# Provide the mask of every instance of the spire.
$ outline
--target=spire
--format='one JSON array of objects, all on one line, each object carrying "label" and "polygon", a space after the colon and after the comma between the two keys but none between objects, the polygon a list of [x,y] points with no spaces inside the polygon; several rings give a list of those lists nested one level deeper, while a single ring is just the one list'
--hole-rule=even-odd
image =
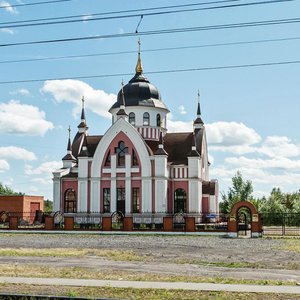
[{"label": "spire", "polygon": [[124,84],[123,79],[121,83],[122,87],[121,89],[122,93],[122,105],[121,103],[120,108],[118,112],[117,113],[118,118],[123,117],[127,117],[128,115],[125,109],[125,103],[124,88]]},{"label": "spire", "polygon": [[68,144],[67,148],[68,154],[70,152],[71,153],[72,152],[72,148],[70,136],[71,130],[70,126],[69,124],[68,133]]},{"label": "spire", "polygon": [[136,70],[136,74],[140,75],[141,73],[142,75],[143,71],[140,55],[140,44],[141,46],[140,37],[138,40],[138,57],[137,64],[135,70]]},{"label": "spire", "polygon": [[86,133],[88,129],[88,127],[86,123],[85,112],[84,106],[85,104],[85,100],[84,96],[82,96],[81,101],[82,105],[81,120],[80,124],[78,126],[78,130],[79,128],[78,132],[81,133],[85,132]]},{"label": "spire", "polygon": [[70,135],[71,135],[71,129],[69,124],[68,131],[68,140],[67,153],[63,158],[62,160],[65,161],[76,161],[76,160],[72,153],[72,147]]},{"label": "spire", "polygon": [[82,102],[82,106],[81,121],[84,122],[85,122],[85,117],[84,104],[85,100],[83,95],[81,100]]},{"label": "spire", "polygon": [[198,98],[197,113],[197,117],[195,121],[194,119],[194,129],[199,129],[203,127],[204,123],[201,117],[200,99],[200,93],[198,89]]},{"label": "spire", "polygon": [[200,92],[198,89],[198,103],[197,114],[197,118],[199,116],[200,118],[201,114],[200,101]]}]

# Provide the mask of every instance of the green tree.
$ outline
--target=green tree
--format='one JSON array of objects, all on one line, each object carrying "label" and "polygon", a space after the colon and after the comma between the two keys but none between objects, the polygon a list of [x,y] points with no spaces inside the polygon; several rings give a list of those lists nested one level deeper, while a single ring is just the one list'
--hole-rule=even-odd
[{"label": "green tree", "polygon": [[229,213],[231,209],[234,204],[240,201],[249,201],[253,199],[252,192],[253,194],[253,186],[251,181],[249,180],[246,181],[244,180],[240,171],[239,171],[233,176],[232,181],[232,187],[230,187],[228,192],[226,194],[222,192],[222,202],[220,202],[220,211],[224,213]]},{"label": "green tree", "polygon": [[46,200],[44,200],[44,211],[47,212],[52,212],[53,210],[53,202],[48,199]]},{"label": "green tree", "polygon": [[10,188],[9,187],[4,185],[0,182],[0,195],[18,195],[23,193],[19,193],[14,191]]}]

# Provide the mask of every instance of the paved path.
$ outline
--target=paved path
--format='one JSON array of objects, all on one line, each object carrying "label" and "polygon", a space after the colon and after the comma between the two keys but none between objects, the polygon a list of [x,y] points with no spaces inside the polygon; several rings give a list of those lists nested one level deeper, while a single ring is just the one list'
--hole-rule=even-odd
[{"label": "paved path", "polygon": [[224,284],[202,283],[174,282],[163,282],[127,281],[105,280],[69,279],[57,278],[36,278],[14,277],[0,277],[0,283],[21,284],[50,285],[70,286],[103,287],[132,288],[168,289],[194,290],[201,291],[219,291],[257,293],[295,294],[300,294],[300,286],[272,286],[268,285],[266,286],[258,285]]}]

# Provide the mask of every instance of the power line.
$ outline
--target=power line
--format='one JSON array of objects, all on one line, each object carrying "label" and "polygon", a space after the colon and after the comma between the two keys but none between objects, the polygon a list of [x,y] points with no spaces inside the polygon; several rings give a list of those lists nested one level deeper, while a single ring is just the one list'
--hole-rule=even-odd
[{"label": "power line", "polygon": [[[176,69],[167,70],[153,71],[145,72],[145,74],[153,74],[176,73],[188,72],[203,71],[218,70],[235,69],[252,68],[256,67],[277,66],[287,65],[300,64],[300,60],[296,60],[292,61],[285,61],[275,62],[261,63],[253,64],[233,65],[223,66],[201,67],[196,68]],[[132,76],[132,73],[117,73],[113,74],[108,74],[92,75],[84,76],[62,77],[53,78],[33,79],[18,80],[10,81],[0,81],[1,85],[5,84],[28,83],[48,81],[55,80],[64,80],[71,79],[75,80],[80,79],[91,79],[109,77],[113,77]]]},{"label": "power line", "polygon": [[79,41],[115,38],[139,36],[157,35],[166,34],[181,33],[201,31],[219,30],[228,29],[243,28],[250,27],[267,26],[274,25],[291,24],[300,22],[300,18],[291,18],[287,19],[276,19],[263,21],[247,22],[228,24],[224,24],[203,26],[180,28],[164,29],[148,31],[139,32],[139,33],[132,32],[113,34],[100,35],[79,37],[69,38],[65,38],[49,40],[44,40],[24,42],[9,43],[5,44],[0,44],[0,47],[20,46],[27,45],[32,45],[52,43]]},{"label": "power line", "polygon": [[39,2],[28,3],[12,4],[1,5],[0,8],[0,9],[4,9],[16,7],[20,7],[29,6],[40,5],[56,3],[67,2],[72,1],[74,0],[51,0],[47,1]]},{"label": "power line", "polygon": [[[285,38],[267,39],[258,40],[242,41],[231,42],[223,43],[217,43],[197,45],[184,46],[172,47],[161,48],[145,49],[140,52],[145,53],[150,52],[171,51],[178,50],[193,49],[211,47],[231,46],[236,45],[241,45],[261,43],[278,42],[300,40],[300,36],[298,37],[289,37]],[[82,58],[102,56],[118,55],[129,54],[135,54],[138,52],[135,50],[127,50],[129,51],[108,52],[76,55],[60,56],[52,57],[36,58],[28,59],[12,60],[0,61],[0,64],[18,63],[29,62],[45,61],[52,60],[58,60],[69,59]]]},{"label": "power line", "polygon": [[[106,12],[88,14],[89,17],[92,16],[108,15],[126,13],[138,12],[142,13],[146,11],[158,10],[163,9],[170,9],[184,7],[200,6],[201,5],[215,4],[242,1],[240,0],[219,0],[221,1],[216,1],[197,3],[184,4],[180,5],[165,6],[146,8],[144,8],[125,10]],[[45,18],[33,19],[16,21],[4,22],[0,22],[0,25],[10,24],[14,24],[31,22],[46,21],[57,20],[75,18],[83,18],[87,16],[87,14],[83,14],[79,15],[63,16],[57,17]]]},{"label": "power line", "polygon": [[[178,13],[187,12],[192,12],[204,10],[222,9],[229,8],[233,8],[247,6],[263,5],[270,4],[295,1],[296,0],[270,0],[266,1],[254,2],[247,3],[216,6],[201,8],[181,9],[177,10],[154,12],[146,13],[142,13],[127,15],[112,16],[106,17],[101,17],[91,18],[90,15],[100,15],[96,14],[86,15],[80,15],[77,19],[71,20],[53,21],[34,23],[26,23],[29,21],[23,21],[23,24],[19,24],[20,20],[16,25],[16,22],[12,24],[10,22],[0,23],[0,28],[8,28],[27,27],[53,25],[72,23],[92,21],[99,21],[125,18],[129,18],[153,16]],[[101,16],[104,13],[100,13]],[[240,1],[238,0],[232,0],[235,1]],[[69,18],[68,16],[64,18]]]}]

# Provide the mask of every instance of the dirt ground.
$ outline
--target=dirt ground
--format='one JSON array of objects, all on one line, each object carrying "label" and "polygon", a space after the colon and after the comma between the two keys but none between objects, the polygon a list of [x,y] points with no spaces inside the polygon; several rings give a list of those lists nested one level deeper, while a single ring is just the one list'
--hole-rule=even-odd
[{"label": "dirt ground", "polygon": [[232,239],[216,237],[184,236],[104,235],[27,234],[0,234],[0,248],[63,248],[131,250],[145,258],[140,261],[119,261],[97,256],[89,255],[80,258],[62,257],[1,256],[0,264],[22,264],[58,267],[79,267],[96,270],[109,270],[124,271],[136,273],[143,273],[211,277],[237,278],[242,279],[295,281],[300,283],[300,253],[288,250],[283,250],[287,241],[283,239]]}]

